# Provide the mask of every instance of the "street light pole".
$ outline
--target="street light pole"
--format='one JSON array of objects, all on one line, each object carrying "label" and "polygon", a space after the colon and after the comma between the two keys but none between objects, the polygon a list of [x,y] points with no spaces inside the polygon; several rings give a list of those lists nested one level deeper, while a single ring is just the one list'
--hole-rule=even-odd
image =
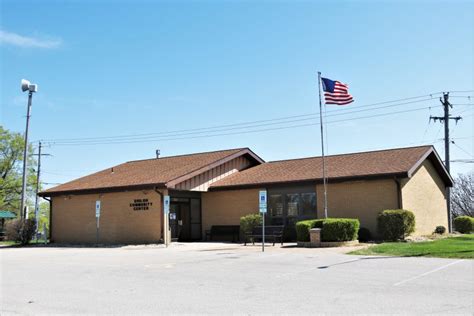
[{"label": "street light pole", "polygon": [[32,84],[28,81],[23,79],[21,82],[21,87],[23,92],[28,91],[28,103],[27,110],[26,125],[24,141],[23,166],[22,188],[21,195],[21,199],[20,218],[25,218],[26,216],[25,208],[26,200],[27,175],[28,140],[29,122],[30,118],[30,114],[32,103],[32,98],[33,92],[37,91],[37,84]]}]

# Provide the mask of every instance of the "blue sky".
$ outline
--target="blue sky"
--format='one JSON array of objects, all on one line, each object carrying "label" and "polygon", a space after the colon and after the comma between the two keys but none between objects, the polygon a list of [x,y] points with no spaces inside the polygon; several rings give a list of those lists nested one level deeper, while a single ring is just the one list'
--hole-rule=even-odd
[{"label": "blue sky", "polygon": [[[474,91],[474,4],[470,2],[388,2],[298,2],[196,1],[190,2],[112,1],[1,1],[0,45],[1,55],[0,112],[1,124],[11,130],[23,133],[27,96],[19,90],[20,79],[26,78],[39,85],[39,92],[34,95],[30,140],[73,139],[176,131],[318,113],[317,71],[330,78],[348,83],[356,102],[344,108],[328,106],[327,113],[339,114],[326,120],[345,120],[327,125],[329,154],[433,143],[443,156],[442,124],[427,121],[430,115],[443,115],[437,94],[428,94],[443,91]],[[52,143],[44,150],[54,156],[43,159],[43,180],[49,183],[60,183],[126,161],[153,157],[159,147],[163,156],[236,147],[249,147],[266,160],[286,159],[320,154],[319,126],[286,127],[318,122],[306,116],[301,121],[221,131],[222,136],[190,138],[209,134],[186,134],[178,140],[140,139],[146,142],[66,146]],[[452,146],[452,159],[473,159],[474,116],[474,92],[452,92],[453,113],[466,117],[451,129],[456,145]],[[453,173],[472,171],[472,164],[453,163]],[[401,101],[382,105],[370,105],[414,96],[426,97],[408,100],[420,102],[405,104]],[[398,112],[402,113],[361,119],[356,117]],[[250,130],[271,129],[254,133]],[[351,114],[360,108],[366,111]]]}]

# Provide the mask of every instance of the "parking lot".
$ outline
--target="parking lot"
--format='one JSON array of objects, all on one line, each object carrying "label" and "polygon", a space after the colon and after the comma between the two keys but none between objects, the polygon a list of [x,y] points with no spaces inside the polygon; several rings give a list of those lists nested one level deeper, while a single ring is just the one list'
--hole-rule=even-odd
[{"label": "parking lot", "polygon": [[167,249],[162,246],[132,246],[108,248],[54,247],[9,248],[0,249],[1,271],[1,315],[32,314],[256,314],[321,314],[328,313],[351,314],[473,314],[474,281],[473,260],[422,258],[368,257],[346,255],[344,248],[320,249],[268,246],[264,254],[258,245],[244,247],[237,244],[211,243],[189,244],[174,244]]}]

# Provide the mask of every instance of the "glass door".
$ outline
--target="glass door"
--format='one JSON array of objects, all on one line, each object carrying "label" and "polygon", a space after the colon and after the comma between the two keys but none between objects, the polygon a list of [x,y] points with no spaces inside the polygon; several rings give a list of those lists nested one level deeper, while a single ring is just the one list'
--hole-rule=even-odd
[{"label": "glass door", "polygon": [[191,241],[202,240],[201,206],[201,200],[198,198],[194,198],[172,197],[170,207],[170,226],[172,238],[175,242],[176,240],[183,241]]},{"label": "glass door", "polygon": [[180,233],[180,228],[178,224],[178,218],[180,218],[180,205],[172,202],[170,205],[169,222],[171,233],[172,242],[173,241],[177,241],[179,237]]}]

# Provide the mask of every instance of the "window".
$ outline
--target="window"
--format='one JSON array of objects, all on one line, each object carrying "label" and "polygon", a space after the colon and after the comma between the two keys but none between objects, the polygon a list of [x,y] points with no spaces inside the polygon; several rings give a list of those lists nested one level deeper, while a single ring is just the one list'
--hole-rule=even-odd
[{"label": "window", "polygon": [[283,198],[281,194],[277,194],[273,195],[270,195],[269,200],[269,211],[271,216],[274,217],[282,217],[283,215]]},{"label": "window", "polygon": [[301,200],[299,216],[316,216],[316,195],[315,191],[310,193],[301,193]]},{"label": "window", "polygon": [[281,187],[269,188],[268,191],[268,212],[266,215],[266,219],[270,225],[285,225],[285,240],[294,240],[296,237],[295,224],[297,221],[317,218],[317,213],[316,209],[317,205],[315,187],[315,185],[306,185],[304,186]]},{"label": "window", "polygon": [[298,211],[300,203],[300,194],[298,193],[294,193],[290,194],[286,194],[286,202],[287,216],[295,217],[298,216]]}]

